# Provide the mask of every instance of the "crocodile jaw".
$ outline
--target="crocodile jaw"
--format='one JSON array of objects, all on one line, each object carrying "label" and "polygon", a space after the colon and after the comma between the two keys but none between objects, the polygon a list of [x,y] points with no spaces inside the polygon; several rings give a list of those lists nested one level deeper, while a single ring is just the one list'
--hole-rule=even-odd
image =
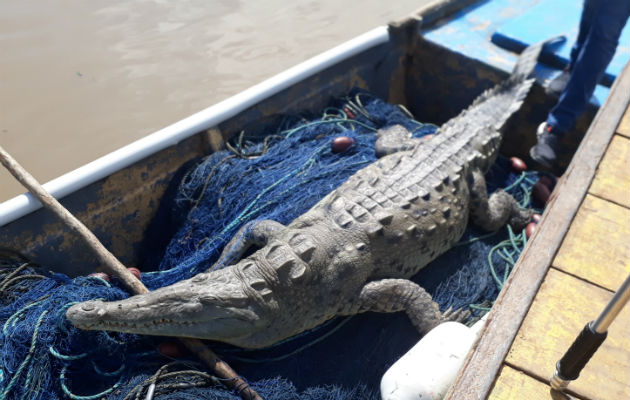
[{"label": "crocodile jaw", "polygon": [[200,274],[194,278],[145,294],[118,301],[107,302],[99,301],[89,301],[76,304],[68,309],[66,316],[77,328],[89,330],[104,330],[149,335],[190,337],[221,341],[238,345],[246,337],[258,331],[263,322],[253,306],[248,305],[249,300],[241,290],[240,285],[223,282],[202,282],[205,274]]}]

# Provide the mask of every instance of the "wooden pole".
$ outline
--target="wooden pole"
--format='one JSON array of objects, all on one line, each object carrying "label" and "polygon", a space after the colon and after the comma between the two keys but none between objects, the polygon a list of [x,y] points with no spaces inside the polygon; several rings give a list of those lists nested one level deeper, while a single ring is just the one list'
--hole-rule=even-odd
[{"label": "wooden pole", "polygon": [[[117,277],[131,293],[135,295],[149,293],[147,287],[129,271],[112,253],[107,250],[94,234],[43,188],[41,184],[8,153],[0,145],[0,163],[48,209],[60,218],[65,225],[78,234],[87,246],[92,250],[107,272],[113,276]],[[222,381],[229,388],[237,391],[243,400],[263,400],[228,364],[223,361],[211,350],[198,339],[180,338],[181,342],[191,351],[199,357]]]}]

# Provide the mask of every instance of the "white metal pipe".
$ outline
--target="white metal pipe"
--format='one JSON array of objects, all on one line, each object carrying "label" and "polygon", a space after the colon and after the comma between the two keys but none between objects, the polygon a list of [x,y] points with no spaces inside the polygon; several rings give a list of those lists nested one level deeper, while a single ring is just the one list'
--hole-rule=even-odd
[{"label": "white metal pipe", "polygon": [[608,328],[630,299],[630,274],[625,280],[602,312],[594,322],[592,322],[591,327],[592,331],[601,334],[607,332]]},{"label": "white metal pipe", "polygon": [[[138,140],[44,184],[45,189],[55,197],[59,199],[126,167],[161,150],[174,145],[186,138],[217,125],[269,97],[327,68],[373,47],[385,43],[389,40],[388,30],[386,26],[381,26],[363,34],[274,76],[238,94]],[[15,197],[0,204],[0,227],[38,209],[42,204],[28,193]]]}]

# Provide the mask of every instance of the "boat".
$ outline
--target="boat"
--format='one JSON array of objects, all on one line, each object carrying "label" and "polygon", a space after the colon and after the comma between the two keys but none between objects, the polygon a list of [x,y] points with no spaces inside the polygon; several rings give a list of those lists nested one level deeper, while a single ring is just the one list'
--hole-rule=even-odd
[{"label": "boat", "polygon": [[[511,1],[439,0],[388,26],[379,27],[283,72],[253,87],[51,181],[44,185],[69,210],[89,227],[125,265],[137,265],[139,261],[138,247],[172,176],[186,161],[218,151],[242,131],[264,123],[277,115],[324,109],[330,99],[358,87],[395,104],[402,104],[419,120],[440,125],[468,106],[480,93],[506,78],[518,55],[494,44],[490,37],[495,28],[524,10],[538,4],[539,0]],[[495,385],[508,380],[496,378],[509,369],[539,383],[543,378],[507,357],[535,298],[585,199],[610,143],[618,137],[615,133],[628,106],[630,99],[630,71],[626,65],[610,88],[598,88],[598,97],[582,117],[565,145],[571,150],[561,161],[566,171],[558,183],[538,229],[530,241],[491,311],[490,316],[448,395],[449,399],[481,399],[498,393]],[[91,274],[99,265],[79,239],[28,193],[0,203],[0,242],[2,248],[22,254],[31,261],[72,277]],[[510,122],[502,149],[503,154],[528,159],[528,151],[535,141],[533,133],[556,101],[545,94],[541,85],[536,85],[521,110]],[[537,78],[541,83],[558,73],[558,60],[549,55],[549,66],[541,65],[537,72]],[[613,200],[627,209],[624,200]],[[621,365],[629,366],[626,355]],[[629,393],[626,385],[620,393]],[[522,398],[534,398],[522,392]]]}]

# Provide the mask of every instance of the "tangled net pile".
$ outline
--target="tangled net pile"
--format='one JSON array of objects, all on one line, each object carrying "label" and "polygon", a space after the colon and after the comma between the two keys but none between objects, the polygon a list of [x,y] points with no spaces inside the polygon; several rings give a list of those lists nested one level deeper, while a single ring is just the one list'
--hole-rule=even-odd
[{"label": "tangled net pile", "polygon": [[[304,212],[358,170],[374,161],[375,131],[399,123],[419,137],[434,133],[437,127],[415,121],[404,108],[388,104],[364,92],[356,91],[336,101],[318,117],[284,117],[276,126],[239,136],[229,149],[189,163],[177,173],[146,236],[143,254],[143,283],[151,290],[192,276],[211,267],[225,244],[246,221],[270,218],[285,225]],[[93,277],[74,278],[46,272],[16,258],[5,258],[0,265],[0,358],[0,399],[143,399],[152,382],[157,388],[154,399],[239,399],[238,394],[229,391],[189,357],[175,361],[155,350],[161,339],[100,331],[78,331],[65,318],[65,310],[75,303],[91,299],[118,300],[129,296],[118,284]],[[292,399],[333,400],[378,398],[378,384],[384,371],[420,338],[404,315],[365,314],[336,320],[265,350],[248,351],[212,342],[211,347],[249,381],[252,387],[265,399]],[[515,233],[507,229],[487,236],[469,227],[460,244],[427,267],[413,279],[427,289],[442,308],[471,307],[476,313],[485,309],[496,296],[525,243],[524,233]],[[511,172],[507,161],[501,159],[488,175],[489,190],[505,186],[526,207],[530,206],[529,194],[537,174]],[[331,153],[331,141],[338,136],[352,137],[357,143],[345,152]]]}]

